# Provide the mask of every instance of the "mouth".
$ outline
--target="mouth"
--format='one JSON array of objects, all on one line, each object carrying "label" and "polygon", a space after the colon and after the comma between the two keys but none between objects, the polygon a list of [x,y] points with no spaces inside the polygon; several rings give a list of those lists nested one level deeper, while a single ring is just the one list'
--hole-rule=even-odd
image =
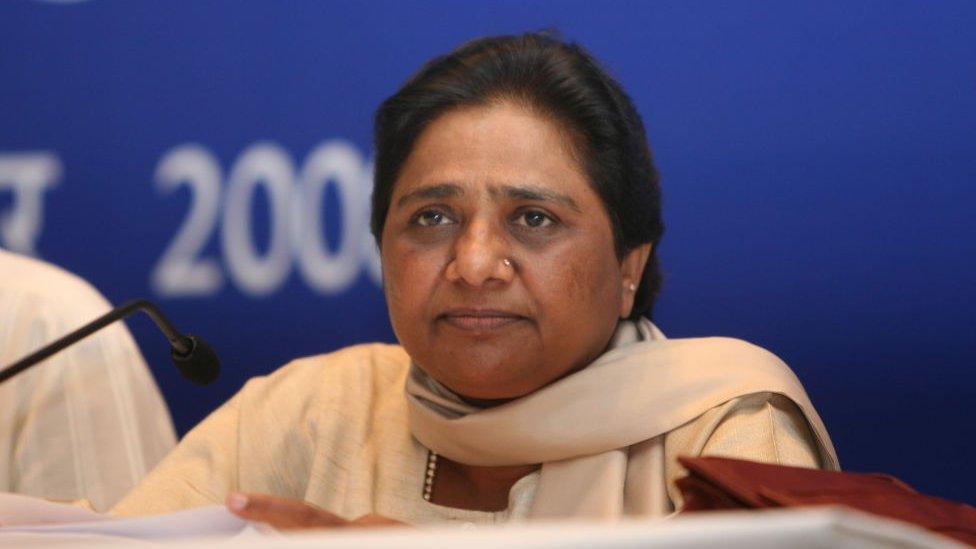
[{"label": "mouth", "polygon": [[455,328],[469,332],[482,333],[496,331],[527,320],[527,317],[509,311],[489,309],[453,309],[438,316],[437,320]]}]

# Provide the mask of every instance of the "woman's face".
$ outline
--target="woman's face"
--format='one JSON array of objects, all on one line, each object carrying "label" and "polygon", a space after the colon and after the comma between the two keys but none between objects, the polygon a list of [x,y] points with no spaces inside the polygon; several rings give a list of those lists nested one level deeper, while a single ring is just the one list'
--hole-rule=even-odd
[{"label": "woman's face", "polygon": [[603,352],[620,317],[629,314],[634,294],[629,285],[638,283],[650,245],[635,249],[621,261],[616,256],[610,220],[600,199],[574,155],[569,135],[557,124],[509,103],[455,110],[440,116],[421,133],[395,184],[382,238],[382,258],[385,292],[394,331],[409,355],[430,375],[460,395],[483,400],[518,398],[586,365]]}]

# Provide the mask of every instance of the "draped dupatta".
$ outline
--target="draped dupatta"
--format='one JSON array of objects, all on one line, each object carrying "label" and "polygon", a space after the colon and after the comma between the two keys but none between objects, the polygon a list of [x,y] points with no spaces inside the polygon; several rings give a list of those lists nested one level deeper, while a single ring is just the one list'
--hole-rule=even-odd
[{"label": "draped dupatta", "polygon": [[736,397],[765,392],[781,394],[793,401],[804,415],[817,442],[822,467],[838,469],[836,454],[823,424],[796,376],[779,358],[763,349],[740,340],[723,338],[667,339],[647,320],[621,322],[607,351],[589,366],[528,395],[496,407],[482,409],[469,405],[413,364],[405,387],[412,433],[427,448],[454,461],[476,466],[500,466],[542,464],[539,482],[530,512],[532,518],[584,517],[610,519],[627,515],[659,516],[669,511],[664,475],[663,435]]}]

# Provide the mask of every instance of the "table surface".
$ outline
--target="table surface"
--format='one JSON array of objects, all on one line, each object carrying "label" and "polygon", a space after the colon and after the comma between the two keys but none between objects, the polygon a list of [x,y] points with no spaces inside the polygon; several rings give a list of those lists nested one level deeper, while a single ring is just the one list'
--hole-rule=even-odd
[{"label": "table surface", "polygon": [[[619,548],[694,548],[707,547],[763,549],[777,547],[804,548],[924,548],[965,547],[949,539],[908,524],[837,507],[741,512],[715,512],[669,518],[665,520],[627,520],[612,524],[579,522],[528,523],[469,528],[460,527],[390,528],[363,530],[322,531],[270,537],[251,531],[230,539],[205,538],[135,542],[142,546],[165,545],[188,549],[221,547],[304,548],[308,547],[398,549],[445,547],[469,549],[505,548],[510,549],[606,547]],[[0,546],[59,547],[90,547],[133,546],[133,539],[85,534],[12,534],[0,532]]]}]

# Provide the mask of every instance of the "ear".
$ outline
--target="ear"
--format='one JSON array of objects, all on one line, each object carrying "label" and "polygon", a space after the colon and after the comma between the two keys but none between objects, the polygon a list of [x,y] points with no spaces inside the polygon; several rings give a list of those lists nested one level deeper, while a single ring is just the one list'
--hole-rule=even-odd
[{"label": "ear", "polygon": [[621,299],[620,318],[625,318],[630,315],[633,307],[637,288],[640,284],[643,272],[652,248],[652,243],[646,243],[638,246],[627,252],[621,261]]}]

